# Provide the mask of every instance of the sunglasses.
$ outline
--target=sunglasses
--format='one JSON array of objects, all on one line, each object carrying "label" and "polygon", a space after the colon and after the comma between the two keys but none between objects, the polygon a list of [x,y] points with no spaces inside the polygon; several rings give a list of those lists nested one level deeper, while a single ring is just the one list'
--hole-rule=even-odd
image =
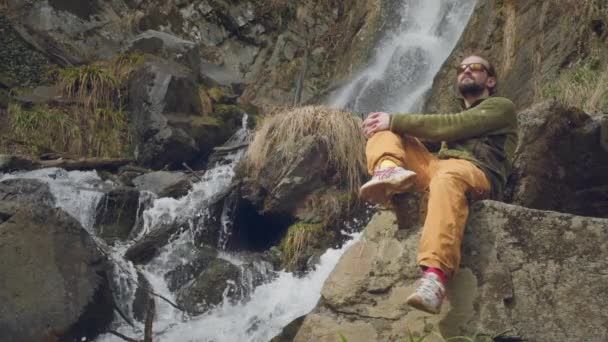
[{"label": "sunglasses", "polygon": [[487,69],[484,64],[480,63],[471,63],[469,64],[460,64],[460,65],[456,67],[457,74],[459,75],[464,72],[465,72],[468,67],[472,72],[478,72],[485,71],[489,73]]}]

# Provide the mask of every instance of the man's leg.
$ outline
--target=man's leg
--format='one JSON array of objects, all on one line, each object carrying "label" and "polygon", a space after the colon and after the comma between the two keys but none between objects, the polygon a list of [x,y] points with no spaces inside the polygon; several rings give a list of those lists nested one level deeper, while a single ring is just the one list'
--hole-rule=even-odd
[{"label": "man's leg", "polygon": [[439,160],[431,166],[427,212],[419,247],[418,263],[427,269],[416,291],[406,300],[409,304],[421,310],[431,313],[439,313],[445,293],[445,279],[458,270],[461,256],[461,243],[468,214],[468,208],[467,193],[477,198],[487,195],[490,190],[490,184],[484,173],[478,168],[468,161],[457,159]]},{"label": "man's leg", "polygon": [[468,208],[467,193],[477,198],[486,196],[490,191],[490,184],[484,173],[469,161],[458,159],[439,160],[431,173],[431,179],[429,185],[429,198],[427,208],[427,214],[424,224],[419,248],[418,261],[421,266],[439,268],[448,276],[459,268],[461,253],[461,243],[469,211]]},{"label": "man's leg", "polygon": [[412,186],[417,190],[422,190],[426,188],[429,178],[428,172],[430,163],[436,159],[421,142],[414,138],[408,137],[403,138],[389,131],[382,131],[373,135],[367,142],[366,151],[368,172],[373,175],[372,179],[361,187],[360,198],[373,202],[380,203],[387,202],[391,195],[409,190]]}]

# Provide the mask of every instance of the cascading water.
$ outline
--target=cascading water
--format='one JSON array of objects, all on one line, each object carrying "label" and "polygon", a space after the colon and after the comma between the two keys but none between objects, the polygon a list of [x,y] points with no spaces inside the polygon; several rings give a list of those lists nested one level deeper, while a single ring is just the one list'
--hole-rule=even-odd
[{"label": "cascading water", "polygon": [[[287,323],[313,309],[319,298],[322,285],[344,251],[358,239],[359,234],[355,234],[341,249],[330,249],[321,257],[319,265],[305,276],[299,278],[288,272],[274,272],[265,262],[250,262],[243,255],[220,252],[219,257],[240,268],[246,279],[242,291],[246,292],[245,299],[236,302],[225,299],[220,305],[201,315],[189,317],[159,297],[155,297],[154,341],[212,341],[216,342],[247,341],[266,341],[278,334]],[[474,0],[425,0],[403,2],[401,12],[394,12],[401,17],[399,28],[382,40],[369,67],[361,72],[331,100],[332,105],[358,111],[406,111],[415,110],[423,94],[430,86],[434,75],[455,44],[474,6]],[[97,238],[101,249],[111,258],[115,266],[114,275],[115,298],[121,311],[128,319],[133,317],[131,306],[138,283],[138,273],[143,274],[150,284],[153,292],[172,302],[176,302],[176,294],[170,291],[166,278],[168,272],[193,260],[197,234],[205,231],[211,203],[219,196],[227,191],[234,175],[234,168],[245,152],[241,149],[226,156],[209,169],[187,195],[179,199],[157,198],[149,193],[141,193],[140,199],[142,214],[136,226],[140,228],[134,240],[109,246]],[[31,172],[0,176],[0,180],[11,178],[34,178],[48,183],[57,205],[76,218],[92,235],[96,209],[103,194],[112,184],[102,181],[95,172],[68,172],[58,169],[45,169]],[[123,258],[127,249],[152,231],[171,224],[184,227],[184,232],[179,234],[159,251],[158,255],[143,267],[137,267]],[[220,249],[225,247],[232,230],[230,201],[225,201],[220,216],[220,231],[215,244]],[[135,322],[131,325],[118,317],[112,329],[137,339],[143,336],[143,324]],[[243,127],[229,144],[240,145],[247,139],[248,132],[244,121]],[[104,334],[98,338],[97,342],[122,341],[114,335]],[[260,275],[263,281],[253,280]]]},{"label": "cascading water", "polygon": [[329,105],[364,113],[375,111],[396,112],[412,112],[420,109],[423,96],[432,84],[433,78],[457,42],[476,2],[475,0],[426,0],[422,1],[403,1],[400,24],[395,32],[389,33],[379,44],[369,66],[356,75],[347,85],[337,91],[329,101]]}]

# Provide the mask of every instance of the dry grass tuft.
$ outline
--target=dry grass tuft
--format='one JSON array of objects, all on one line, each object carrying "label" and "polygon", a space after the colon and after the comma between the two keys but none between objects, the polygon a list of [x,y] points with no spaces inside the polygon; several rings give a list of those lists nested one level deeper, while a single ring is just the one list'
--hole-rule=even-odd
[{"label": "dry grass tuft", "polygon": [[112,108],[118,103],[120,96],[119,84],[117,80],[111,72],[99,64],[93,64],[77,67],[64,69],[59,72],[59,86],[64,97],[74,101],[85,108],[89,113],[96,113],[98,108]]},{"label": "dry grass tuft", "polygon": [[247,153],[247,162],[250,172],[254,177],[258,176],[262,168],[267,162],[271,155],[281,161],[276,164],[285,167],[279,174],[283,174],[297,157],[295,154],[302,139],[309,136],[317,137],[325,142],[328,151],[329,163],[326,170],[335,170],[338,183],[353,193],[357,191],[366,172],[365,151],[365,140],[361,128],[361,120],[350,113],[336,109],[318,106],[305,106],[282,111],[278,110],[266,116],[258,126],[257,131]]},{"label": "dry grass tuft", "polygon": [[541,98],[555,98],[567,106],[573,106],[581,109],[588,113],[593,113],[608,112],[608,66],[603,71],[593,68],[588,65],[584,65],[564,71],[556,81],[548,84],[541,90]]},{"label": "dry grass tuft", "polygon": [[296,223],[288,228],[287,234],[280,243],[280,248],[282,252],[282,263],[289,268],[294,266],[301,257],[321,238],[323,234],[330,234],[325,231],[323,224],[318,224]]}]

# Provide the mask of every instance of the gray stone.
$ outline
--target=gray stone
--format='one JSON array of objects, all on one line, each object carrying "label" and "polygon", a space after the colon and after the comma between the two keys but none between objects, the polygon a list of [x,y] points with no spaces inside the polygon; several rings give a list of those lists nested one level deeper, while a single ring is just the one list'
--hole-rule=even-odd
[{"label": "gray stone", "polygon": [[223,301],[225,292],[228,298],[236,299],[240,298],[240,290],[237,285],[240,275],[240,271],[238,267],[223,259],[214,259],[208,266],[193,282],[189,287],[180,291],[177,296],[177,303],[181,306],[188,312],[192,314],[200,314],[219,304]]},{"label": "gray stone", "polygon": [[206,246],[194,247],[189,252],[195,256],[187,256],[185,257],[192,260],[185,264],[178,265],[172,270],[166,273],[165,277],[169,290],[174,292],[195,278],[211,264],[217,258],[217,251],[214,249]]},{"label": "gray stone", "polygon": [[51,208],[43,204],[30,204],[15,202],[0,201],[0,212],[5,220],[0,225],[0,273],[2,277],[0,284],[0,341],[43,341],[48,340],[79,341],[85,338],[91,340],[106,330],[113,319],[113,310],[114,304],[108,281],[109,277],[107,261],[91,237],[76,220],[61,210]]},{"label": "gray stone", "polygon": [[134,299],[132,305],[133,316],[137,321],[141,322],[145,322],[146,319],[149,312],[155,312],[155,303],[154,298],[151,293],[152,289],[151,285],[142,272],[137,272],[137,280],[138,286],[135,292]]},{"label": "gray stone", "polygon": [[129,44],[126,50],[130,52],[137,52],[146,53],[154,55],[178,62],[187,66],[196,74],[201,66],[201,58],[197,44],[167,33],[153,30],[147,30],[134,38]]},{"label": "gray stone", "polygon": [[[120,51],[122,43],[130,38],[132,30],[129,29],[129,21],[125,20],[118,14],[126,12],[128,8],[121,0],[103,1],[91,1],[86,4],[76,1],[59,0],[43,1],[17,1],[9,0],[7,4],[7,10],[13,26],[23,39],[35,47],[53,61],[61,65],[70,65],[93,61],[110,57]],[[81,32],[88,32],[84,36]]]},{"label": "gray stone", "polygon": [[[130,84],[130,111],[131,119],[135,127],[136,137],[136,157],[139,163],[145,166],[160,169],[167,165],[177,167],[181,166],[181,162],[189,162],[199,151],[198,146],[192,137],[184,130],[170,125],[164,113],[169,112],[181,112],[184,116],[200,114],[201,105],[195,82],[181,66],[165,61],[158,60],[148,62],[136,72]],[[142,84],[148,85],[142,88]]]},{"label": "gray stone", "polygon": [[135,72],[130,82],[129,113],[135,128],[136,159],[141,165],[155,169],[181,169],[183,162],[190,164],[208,157],[214,147],[224,142],[239,128],[240,124],[235,124],[231,110],[222,110],[223,107],[217,107],[211,116],[203,116],[198,86],[190,70],[174,62],[152,58]]},{"label": "gray stone", "polygon": [[405,304],[405,299],[413,290],[415,280],[421,275],[415,259],[423,210],[418,199],[408,201],[401,199],[396,202],[396,211],[408,213],[397,217],[391,212],[384,211],[377,214],[366,228],[363,237],[345,253],[325,283],[318,306],[306,318],[294,341],[334,341],[336,332],[341,331],[349,341],[370,341],[407,340],[408,331],[422,336],[430,330],[441,333],[444,337],[465,335],[470,336],[476,332],[492,335],[507,331],[507,335],[518,336],[530,341],[605,341],[608,337],[608,327],[605,323],[608,319],[608,277],[605,270],[608,266],[608,220],[530,209],[492,201],[481,201],[473,204],[464,239],[461,269],[450,282],[448,291],[449,295],[440,315],[431,316],[410,308]]},{"label": "gray stone", "polygon": [[170,187],[175,184],[187,178],[183,172],[155,171],[156,172],[147,173],[137,177],[132,181],[135,186],[140,191],[148,191],[158,195],[166,191]]},{"label": "gray stone", "polygon": [[221,86],[231,86],[235,84],[239,84],[243,83],[243,79],[239,75],[232,72],[220,66],[211,63],[205,62],[201,62],[201,75],[204,80],[208,80]]},{"label": "gray stone", "polygon": [[39,163],[25,156],[14,155],[0,154],[0,173],[6,173],[16,171],[25,171],[35,169],[39,164]]},{"label": "gray stone", "polygon": [[55,202],[55,198],[51,193],[48,184],[32,179],[9,179],[0,182],[0,200],[5,201],[12,201],[25,204],[54,206]]},{"label": "gray stone", "polygon": [[604,217],[608,218],[608,172],[606,166],[608,159],[608,151],[601,146],[601,126],[608,121],[608,115],[590,117],[578,109],[565,107],[553,99],[533,106],[518,114],[519,130],[518,147],[515,154],[514,170],[511,181],[512,187],[511,201],[516,204],[535,209],[552,210],[587,216]]}]

